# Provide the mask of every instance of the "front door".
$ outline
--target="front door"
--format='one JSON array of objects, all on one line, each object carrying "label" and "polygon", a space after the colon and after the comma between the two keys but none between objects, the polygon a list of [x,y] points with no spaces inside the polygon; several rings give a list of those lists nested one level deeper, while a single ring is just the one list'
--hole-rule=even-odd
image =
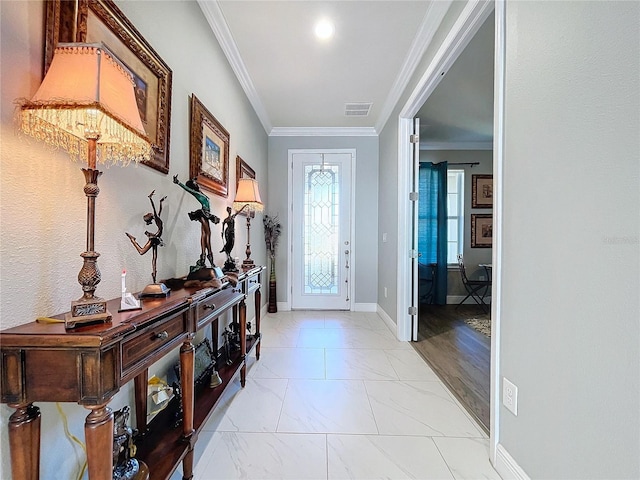
[{"label": "front door", "polygon": [[351,281],[350,268],[352,263],[351,228],[351,169],[356,151],[316,150],[289,150],[292,185],[292,206],[290,227],[292,235],[292,309],[351,310]]}]

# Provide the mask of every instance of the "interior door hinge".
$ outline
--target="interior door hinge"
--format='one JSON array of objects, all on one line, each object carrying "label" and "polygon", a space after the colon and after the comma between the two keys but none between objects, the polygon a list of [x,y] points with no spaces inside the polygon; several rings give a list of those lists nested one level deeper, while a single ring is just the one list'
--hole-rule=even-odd
[{"label": "interior door hinge", "polygon": [[419,197],[419,193],[417,192],[410,192],[409,195],[409,200],[412,201],[417,201]]},{"label": "interior door hinge", "polygon": [[418,314],[417,307],[415,306],[410,306],[408,309],[408,314],[413,316]]},{"label": "interior door hinge", "polygon": [[415,249],[411,249],[409,253],[410,257],[411,258],[413,259],[418,258],[418,253]]},{"label": "interior door hinge", "polygon": [[417,134],[413,134],[411,135],[410,136],[410,143],[414,144],[419,143],[419,135]]}]

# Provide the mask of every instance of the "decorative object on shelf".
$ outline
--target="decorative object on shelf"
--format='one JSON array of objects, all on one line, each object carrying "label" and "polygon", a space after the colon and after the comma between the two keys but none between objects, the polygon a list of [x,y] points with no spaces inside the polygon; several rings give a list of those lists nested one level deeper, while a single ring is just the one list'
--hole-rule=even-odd
[{"label": "decorative object on shelf", "polygon": [[136,452],[136,447],[133,441],[135,433],[127,423],[130,413],[130,408],[126,406],[119,410],[113,413],[114,420],[113,427],[113,480],[137,480],[141,471],[147,471],[146,465],[135,458]]},{"label": "decorative object on shelf", "polygon": [[152,208],[153,212],[146,213],[143,218],[147,226],[154,222],[157,228],[155,233],[144,231],[148,239],[144,246],[140,246],[135,237],[130,234],[125,232],[127,236],[140,255],[144,255],[150,250],[152,250],[152,277],[153,283],[146,286],[139,295],[140,298],[147,297],[165,297],[171,292],[161,281],[159,284],[156,280],[157,272],[157,248],[164,245],[161,237],[163,232],[163,222],[161,218],[163,203],[167,197],[162,197],[159,202],[159,208],[157,211],[153,200],[155,190],[148,195]]},{"label": "decorative object on shelf", "polygon": [[123,270],[122,275],[122,284],[121,291],[122,289],[121,298],[121,304],[119,312],[125,311],[136,310],[140,310],[141,308],[139,300],[134,297],[131,293],[127,292],[126,287],[126,270]]},{"label": "decorative object on shelf", "polygon": [[[198,389],[206,385],[210,388],[215,388],[223,383],[216,369],[217,357],[208,338],[206,338],[195,347],[194,362],[194,380],[195,388]],[[176,396],[181,400],[182,393],[180,363],[176,363],[174,367],[177,381],[173,385],[173,389]],[[177,420],[182,418],[181,401],[179,401],[180,406],[176,416]]]},{"label": "decorative object on shelf", "polygon": [[493,208],[493,175],[482,175],[478,174],[476,175],[472,175],[472,208]]},{"label": "decorative object on shelf", "polygon": [[93,295],[102,277],[96,263],[99,255],[94,249],[95,215],[95,203],[99,192],[98,177],[103,173],[97,169],[97,163],[126,164],[150,159],[151,146],[147,138],[138,110],[132,75],[107,48],[100,44],[77,44],[60,44],[56,50],[50,67],[39,89],[30,101],[23,101],[20,106],[21,130],[27,134],[68,152],[73,159],[87,157],[88,168],[82,169],[86,181],[84,192],[87,198],[87,224],[86,251],[81,254],[84,260],[83,266],[78,275],[78,280],[84,293],[80,299],[72,302],[71,311],[67,316],[65,326],[69,329],[81,324],[110,321],[112,317],[105,300]]},{"label": "decorative object on shelf", "polygon": [[151,406],[148,410],[147,415],[147,423],[155,417],[158,413],[166,408],[174,395],[173,389],[165,380],[154,375],[148,380],[147,393],[148,397],[147,404]]},{"label": "decorative object on shelf", "polygon": [[232,208],[227,206],[227,211],[228,215],[223,222],[221,235],[225,242],[223,247],[220,253],[225,253],[227,257],[223,268],[225,272],[238,272],[238,269],[234,260],[231,255],[231,253],[235,243],[235,218],[238,213],[232,214]]},{"label": "decorative object on shelf", "polygon": [[230,135],[226,130],[196,97],[193,93],[191,99],[190,148],[190,176],[205,188],[223,197],[228,197],[229,157],[229,149]]},{"label": "decorative object on shelf", "polygon": [[192,195],[200,202],[202,208],[188,213],[190,220],[197,221],[201,224],[201,252],[200,257],[195,266],[191,266],[190,274],[206,267],[206,259],[208,259],[212,267],[215,267],[211,246],[211,232],[210,221],[216,224],[221,220],[210,212],[210,201],[207,195],[202,192],[195,177],[191,179],[184,184],[178,180],[178,175],[173,176],[173,182]]},{"label": "decorative object on shelf", "polygon": [[104,42],[117,57],[122,62],[129,67],[134,79],[137,104],[146,134],[150,140],[152,148],[151,155],[140,162],[165,174],[169,172],[171,94],[172,86],[172,71],[153,48],[117,6],[113,0],[87,0],[65,1],[55,0],[44,2],[46,6],[45,43],[45,73],[52,61],[54,49],[61,42]]},{"label": "decorative object on shelf", "polygon": [[492,248],[492,228],[493,222],[491,214],[471,214],[471,248]]},{"label": "decorative object on shelf", "polygon": [[247,216],[247,237],[246,254],[247,258],[242,262],[242,269],[245,271],[255,267],[255,263],[251,258],[250,235],[250,222],[252,213],[263,210],[263,204],[260,197],[259,188],[257,180],[250,178],[241,178],[238,182],[237,190],[233,205],[237,213],[242,212],[246,210],[249,214]]},{"label": "decorative object on shelf", "polygon": [[275,259],[276,251],[282,229],[280,222],[278,220],[278,215],[274,216],[264,215],[263,219],[264,233],[267,252],[269,254],[270,262],[269,290],[268,309],[268,313],[277,313],[276,290],[276,282]]}]

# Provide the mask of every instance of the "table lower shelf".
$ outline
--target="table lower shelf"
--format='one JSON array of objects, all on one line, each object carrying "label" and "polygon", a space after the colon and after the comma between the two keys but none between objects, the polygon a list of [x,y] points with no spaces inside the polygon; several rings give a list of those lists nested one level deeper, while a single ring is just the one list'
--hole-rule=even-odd
[{"label": "table lower shelf", "polygon": [[[137,451],[136,458],[146,463],[150,472],[150,480],[166,480],[171,476],[188,451],[189,441],[182,436],[182,425],[176,425],[175,415],[178,408],[178,401],[175,399],[149,423],[147,432],[140,438],[136,440]],[[239,373],[246,360],[240,357],[240,351],[232,353],[232,365],[223,364],[219,366],[218,372],[223,382],[220,386],[213,388],[205,387],[196,391],[194,410],[194,429],[197,434],[208,419],[217,405],[225,390]],[[247,355],[253,352],[260,340],[253,335],[247,335]]]}]

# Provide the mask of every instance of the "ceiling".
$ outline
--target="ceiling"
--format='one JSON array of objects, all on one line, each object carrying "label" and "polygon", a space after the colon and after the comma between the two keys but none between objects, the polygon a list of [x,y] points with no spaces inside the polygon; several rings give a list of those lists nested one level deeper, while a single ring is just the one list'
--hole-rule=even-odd
[{"label": "ceiling", "polygon": [[[198,0],[203,12],[267,133],[271,135],[336,134],[376,135],[381,131],[447,10],[448,2],[423,0],[278,1]],[[493,35],[491,26],[491,35],[483,35],[484,42],[490,36],[490,55],[485,44],[468,55],[469,67],[456,63],[430,98],[420,115],[434,137],[442,142],[450,134],[468,140],[485,141],[492,128],[487,127],[487,105],[492,105],[492,99],[464,100],[477,90],[484,95],[492,90],[493,52]],[[316,39],[312,30],[319,19],[330,19],[335,27],[335,35],[327,42]],[[345,114],[345,106],[350,103],[372,103],[368,116]],[[449,81],[451,71],[461,78],[451,83],[464,90],[464,95],[440,88]],[[490,88],[486,88],[487,71],[491,73]],[[485,65],[485,58],[490,58],[490,66]]]}]

